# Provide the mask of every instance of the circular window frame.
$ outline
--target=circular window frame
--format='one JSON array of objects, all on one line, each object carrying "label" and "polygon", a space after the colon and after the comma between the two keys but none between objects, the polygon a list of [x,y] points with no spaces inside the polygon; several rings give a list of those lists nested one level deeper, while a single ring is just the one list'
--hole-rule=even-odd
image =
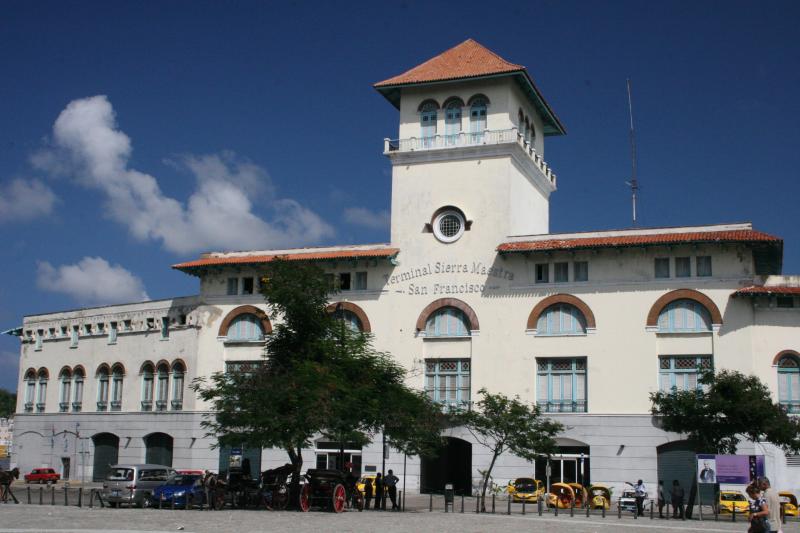
[{"label": "circular window frame", "polygon": [[[454,209],[446,209],[439,213],[435,216],[432,225],[433,232],[436,239],[443,243],[447,244],[455,242],[461,238],[466,229],[466,221],[464,216],[458,211]],[[459,222],[459,229],[454,235],[448,236],[441,232],[440,224],[443,219],[449,216],[454,216]]]}]

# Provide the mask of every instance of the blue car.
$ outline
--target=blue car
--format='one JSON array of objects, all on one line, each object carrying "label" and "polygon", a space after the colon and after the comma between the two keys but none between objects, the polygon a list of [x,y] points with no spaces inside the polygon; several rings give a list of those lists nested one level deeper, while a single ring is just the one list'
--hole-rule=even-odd
[{"label": "blue car", "polygon": [[173,507],[173,500],[175,508],[185,508],[188,500],[192,506],[196,505],[205,504],[205,493],[202,484],[202,475],[197,475],[176,474],[168,478],[164,484],[156,488],[150,496],[149,501],[149,506],[156,507],[169,508]]}]

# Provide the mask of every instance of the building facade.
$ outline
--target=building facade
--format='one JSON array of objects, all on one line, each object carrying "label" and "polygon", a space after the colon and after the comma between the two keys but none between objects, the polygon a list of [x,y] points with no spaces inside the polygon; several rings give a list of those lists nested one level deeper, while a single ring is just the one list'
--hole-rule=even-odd
[{"label": "building facade", "polygon": [[[177,467],[226,469],[228,449],[216,450],[200,424],[209,409],[187,388],[192,379],[219,371],[235,371],[259,361],[274,321],[257,290],[261,267],[276,257],[320,263],[342,289],[332,297],[331,308],[353,327],[373,334],[376,348],[390,352],[408,371],[408,382],[442,404],[471,405],[481,387],[536,403],[566,427],[549,468],[551,481],[603,482],[615,487],[640,478],[653,485],[661,477],[675,478],[675,464],[688,464],[694,453],[680,436],[662,431],[650,413],[650,392],[696,388],[699,374],[708,369],[731,369],[758,376],[791,413],[800,413],[800,278],[782,275],[782,239],[741,224],[550,234],[548,197],[557,190],[557,177],[544,161],[545,138],[566,132],[524,67],[510,63],[470,39],[419,66],[374,86],[400,112],[397,139],[385,139],[384,152],[392,166],[391,240],[388,244],[206,254],[172,267],[199,279],[198,296],[24,317],[21,331],[20,378],[12,460],[23,469],[44,465],[60,468],[65,477],[99,480],[112,462],[163,462]],[[468,492],[490,460],[487,452],[461,427],[446,431],[446,449],[436,460],[421,460],[381,448],[379,435],[372,445],[347,449],[348,459],[363,473],[392,467],[409,491],[440,490],[447,481]],[[742,445],[741,453],[766,456],[767,473],[781,489],[800,490],[800,461],[768,444]],[[499,484],[519,476],[547,477],[544,460],[531,464],[507,454],[495,466],[494,477]],[[337,445],[319,439],[303,458],[308,465],[335,466]],[[255,471],[286,462],[281,450],[244,450]]]}]

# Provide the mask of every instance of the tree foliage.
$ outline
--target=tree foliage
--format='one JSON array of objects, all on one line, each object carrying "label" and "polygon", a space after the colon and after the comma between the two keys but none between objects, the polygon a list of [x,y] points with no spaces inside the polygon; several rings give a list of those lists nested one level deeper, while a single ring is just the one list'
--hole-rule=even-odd
[{"label": "tree foliage", "polygon": [[4,389],[0,389],[0,418],[6,418],[11,417],[15,413],[16,407],[16,394],[8,391]]},{"label": "tree foliage", "polygon": [[800,420],[787,414],[786,410],[778,404],[773,403],[769,388],[754,376],[748,376],[736,371],[723,370],[716,373],[706,372],[699,380],[702,388],[695,391],[659,391],[650,395],[652,404],[651,412],[659,418],[664,430],[685,434],[696,450],[709,453],[734,454],[742,438],[755,442],[767,441],[788,451],[800,452]]},{"label": "tree foliage", "polygon": [[297,475],[293,479],[297,481],[303,465],[301,452],[315,436],[322,435],[338,442],[368,443],[373,435],[383,429],[392,446],[412,455],[426,453],[439,443],[439,411],[423,393],[412,390],[405,384],[405,371],[386,354],[375,350],[370,335],[352,331],[328,312],[328,296],[331,288],[322,269],[314,264],[277,260],[270,263],[262,279],[262,293],[274,318],[280,319],[265,342],[265,361],[245,372],[217,373],[192,383],[200,398],[210,403],[212,412],[203,422],[208,434],[218,438],[220,445],[245,445],[258,448],[279,447],[286,451]]},{"label": "tree foliage", "polygon": [[531,461],[539,457],[551,454],[556,448],[555,436],[564,429],[560,423],[542,416],[541,409],[535,404],[529,405],[522,402],[518,397],[510,398],[502,394],[489,394],[485,388],[478,391],[481,398],[475,405],[473,410],[462,413],[459,418],[478,442],[490,450],[492,457],[488,470],[482,471],[482,496],[485,498],[487,488],[496,459],[504,452],[509,451],[522,458]]}]

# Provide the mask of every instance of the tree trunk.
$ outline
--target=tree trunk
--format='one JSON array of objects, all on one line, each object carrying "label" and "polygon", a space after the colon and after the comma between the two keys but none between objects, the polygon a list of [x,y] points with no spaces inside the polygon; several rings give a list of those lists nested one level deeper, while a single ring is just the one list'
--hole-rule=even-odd
[{"label": "tree trunk", "polygon": [[293,468],[293,472],[289,490],[289,500],[287,508],[294,509],[299,508],[300,480],[303,465],[302,452],[302,446],[298,446],[296,450],[292,448],[287,448],[286,451],[289,456]]},{"label": "tree trunk", "polygon": [[500,453],[500,449],[499,448],[494,451],[493,457],[488,469],[486,471],[484,476],[481,497],[481,508],[482,512],[486,512],[485,503],[485,499],[488,482],[496,460]]}]

